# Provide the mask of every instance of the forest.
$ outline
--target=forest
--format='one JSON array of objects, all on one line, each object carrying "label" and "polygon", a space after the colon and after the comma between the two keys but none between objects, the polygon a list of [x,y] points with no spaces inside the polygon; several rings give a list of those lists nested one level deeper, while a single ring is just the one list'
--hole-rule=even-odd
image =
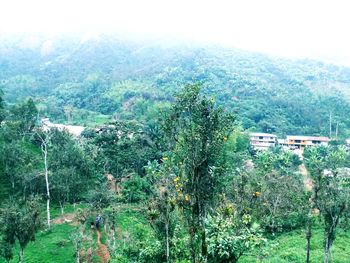
[{"label": "forest", "polygon": [[[22,37],[0,40],[0,262],[211,262],[347,262],[350,257],[349,207],[350,203],[350,152],[344,141],[350,136],[350,69],[310,60],[288,60],[240,50],[216,46],[175,44],[128,40],[107,36],[84,39],[73,36],[48,40],[42,37]],[[280,136],[293,135],[329,136],[332,140],[328,146],[305,147],[302,157],[278,147],[258,152],[250,144],[249,134],[253,131],[273,133]],[[56,123],[85,126],[81,136],[72,135],[67,129],[43,129],[42,118],[47,118]]]},{"label": "forest", "polygon": [[339,135],[343,138],[349,137],[348,124],[350,94],[348,88],[350,81],[350,69],[311,60],[290,60],[270,57],[266,55],[212,45],[183,43],[138,39],[130,39],[115,35],[101,35],[89,38],[69,35],[54,38],[25,36],[0,39],[0,86],[8,103],[20,102],[31,96],[34,101],[41,116],[48,116],[55,121],[94,126],[113,120],[136,120],[140,122],[147,122],[157,118],[157,112],[171,103],[173,94],[186,84],[201,83],[204,94],[214,97],[219,105],[233,112],[244,129],[287,135],[299,134],[329,136],[329,115],[332,114],[334,130],[338,124]]}]

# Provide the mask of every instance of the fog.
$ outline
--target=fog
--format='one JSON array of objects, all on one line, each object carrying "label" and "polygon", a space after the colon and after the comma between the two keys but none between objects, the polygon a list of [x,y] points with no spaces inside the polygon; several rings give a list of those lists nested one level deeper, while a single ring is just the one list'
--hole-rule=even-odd
[{"label": "fog", "polygon": [[217,0],[213,1],[181,0],[172,1],[160,0],[137,1],[133,0],[122,1],[104,0],[93,1],[81,0],[22,0],[1,0],[0,5],[0,34],[27,33],[33,34],[42,33],[52,36],[67,33],[84,32],[92,35],[107,32],[119,32],[156,37],[175,38],[220,44],[247,50],[256,51],[291,58],[312,58],[334,63],[350,66],[350,37],[348,33],[350,2],[338,0],[327,1],[305,0],[282,1],[278,0],[243,0],[231,1]]}]

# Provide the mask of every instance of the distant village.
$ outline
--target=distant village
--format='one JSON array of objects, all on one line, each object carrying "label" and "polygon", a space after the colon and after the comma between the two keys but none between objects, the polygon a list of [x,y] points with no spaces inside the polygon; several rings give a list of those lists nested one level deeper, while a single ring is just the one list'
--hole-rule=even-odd
[{"label": "distant village", "polygon": [[[276,134],[264,133],[250,133],[250,143],[254,150],[267,150],[274,147],[280,146],[286,150],[292,150],[297,153],[301,153],[305,147],[320,145],[327,146],[331,140],[331,139],[327,137],[309,136],[287,136],[283,139],[279,139]],[[60,130],[66,130],[73,135],[78,136],[84,131],[85,127],[81,126],[71,125],[57,124],[53,123],[47,118],[42,118],[41,120],[42,126],[44,130],[48,130],[52,128],[56,128]],[[102,131],[104,127],[96,129],[97,134]],[[346,140],[346,144],[350,147],[350,139]]]},{"label": "distant village", "polygon": [[[327,146],[331,140],[331,139],[327,137],[307,136],[288,136],[284,139],[278,139],[276,135],[267,133],[250,133],[250,143],[252,147],[256,150],[266,150],[272,147],[280,146],[284,149],[290,149],[288,150],[302,151],[306,147],[314,146],[319,145]],[[350,140],[346,140],[347,145],[350,145]]]}]

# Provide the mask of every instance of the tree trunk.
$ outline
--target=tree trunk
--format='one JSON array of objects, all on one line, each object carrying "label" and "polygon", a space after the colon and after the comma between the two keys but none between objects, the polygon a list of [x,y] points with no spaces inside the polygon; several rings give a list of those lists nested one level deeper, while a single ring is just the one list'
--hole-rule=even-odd
[{"label": "tree trunk", "polygon": [[201,232],[202,237],[201,235],[202,242],[201,243],[202,247],[201,249],[203,260],[204,263],[208,262],[207,261],[207,245],[206,240],[205,223],[206,213],[206,209],[204,205],[202,205],[202,209],[201,210],[202,215],[200,217],[200,223],[202,234]]},{"label": "tree trunk", "polygon": [[327,237],[326,239],[324,251],[324,263],[329,263],[329,240]]},{"label": "tree trunk", "polygon": [[166,257],[167,263],[171,262],[170,261],[169,243],[169,225],[167,221],[165,225],[166,235]]},{"label": "tree trunk", "polygon": [[196,263],[196,257],[195,240],[195,236],[194,229],[191,229],[190,236],[190,251],[192,262],[192,263]]},{"label": "tree trunk", "polygon": [[51,218],[50,220],[50,198],[47,198],[47,208],[46,206],[47,210],[47,219],[48,229],[50,230],[51,227],[50,222]]},{"label": "tree trunk", "polygon": [[23,262],[24,254],[24,248],[20,247],[19,254],[19,263],[22,263]]},{"label": "tree trunk", "polygon": [[[330,259],[329,258],[331,249],[334,239],[332,238],[333,232],[329,232],[326,237],[324,251],[324,263],[329,263],[330,261]],[[332,229],[331,231],[333,231]]]},{"label": "tree trunk", "polygon": [[112,227],[112,248],[114,252],[116,248],[115,230],[114,224]]},{"label": "tree trunk", "polygon": [[310,263],[310,255],[311,245],[312,229],[311,218],[308,218],[307,221],[306,238],[307,242],[306,253],[306,263]]},{"label": "tree trunk", "polygon": [[205,229],[203,226],[202,233],[202,252],[203,262],[206,263],[207,261],[207,251],[206,236]]},{"label": "tree trunk", "polygon": [[65,214],[64,213],[64,207],[63,202],[60,201],[59,203],[60,205],[61,215]]},{"label": "tree trunk", "polygon": [[[336,237],[336,229],[339,222],[340,215],[335,218],[330,219],[333,221],[327,223],[329,224],[327,231],[326,229],[325,234],[326,232],[325,239],[325,244],[324,251],[325,255],[324,258],[324,262],[326,263],[330,262],[329,255],[330,257],[330,252],[334,241]],[[345,206],[341,209],[340,213],[342,212],[345,207]]]},{"label": "tree trunk", "polygon": [[42,137],[42,151],[44,155],[44,159],[45,175],[46,186],[47,196],[47,219],[48,229],[50,230],[51,225],[50,224],[50,191],[49,187],[48,170],[47,153],[48,153],[47,148],[47,142]]}]

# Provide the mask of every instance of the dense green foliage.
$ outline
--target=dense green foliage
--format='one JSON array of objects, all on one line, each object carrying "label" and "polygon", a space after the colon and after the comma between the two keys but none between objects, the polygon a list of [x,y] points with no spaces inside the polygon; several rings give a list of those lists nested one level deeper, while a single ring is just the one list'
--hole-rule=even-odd
[{"label": "dense green foliage", "polygon": [[339,136],[348,136],[350,108],[349,104],[350,94],[347,88],[350,83],[350,69],[307,60],[293,61],[272,58],[268,56],[215,46],[205,46],[177,44],[171,45],[161,42],[133,41],[109,35],[102,35],[87,39],[70,36],[48,39],[41,37],[31,38],[25,35],[13,40],[3,40],[0,45],[0,87],[4,92],[8,102],[20,101],[29,96],[35,97],[40,113],[60,121],[91,124],[96,124],[93,118],[103,120],[109,118],[129,120],[134,119],[145,121],[153,119],[158,111],[168,105],[172,100],[172,93],[176,92],[177,88],[189,82],[202,82],[204,93],[215,96],[218,103],[235,112],[244,127],[260,131],[288,134],[329,135],[328,119],[331,112],[333,119],[333,133],[338,123]]},{"label": "dense green foliage", "polygon": [[[297,133],[328,136],[330,115],[332,135],[344,138],[348,135],[350,106],[346,87],[350,82],[348,69],[307,61],[290,61],[218,47],[187,47],[179,45],[169,46],[121,41],[113,37],[101,37],[82,41],[76,37],[46,41],[39,37],[36,45],[24,49],[24,39],[20,38],[12,42],[2,41],[0,47],[0,68],[0,106],[0,223],[0,255],[7,261],[23,260],[27,262],[52,262],[250,262],[286,262],[305,261],[307,248],[311,261],[320,259],[320,237],[323,232],[324,261],[329,263],[331,250],[335,252],[334,262],[341,262],[350,251],[341,248],[348,238],[347,229],[350,191],[349,182],[350,153],[341,140],[333,141],[330,146],[307,148],[302,158],[291,151],[277,147],[262,151],[253,150],[249,140],[250,129],[280,134]],[[80,136],[70,134],[68,129],[43,126],[41,119],[45,115],[57,122],[83,124],[88,126]],[[296,245],[294,250],[285,245],[286,240]]]},{"label": "dense green foliage", "polygon": [[1,239],[2,256],[8,261],[13,258],[13,246],[18,242],[20,247],[19,251],[19,262],[22,263],[24,256],[24,249],[28,244],[31,241],[35,240],[35,234],[39,229],[41,224],[40,219],[40,204],[36,198],[30,198],[24,201],[22,200],[15,202],[13,201],[1,210],[1,223],[2,227],[1,231],[2,241]]}]

